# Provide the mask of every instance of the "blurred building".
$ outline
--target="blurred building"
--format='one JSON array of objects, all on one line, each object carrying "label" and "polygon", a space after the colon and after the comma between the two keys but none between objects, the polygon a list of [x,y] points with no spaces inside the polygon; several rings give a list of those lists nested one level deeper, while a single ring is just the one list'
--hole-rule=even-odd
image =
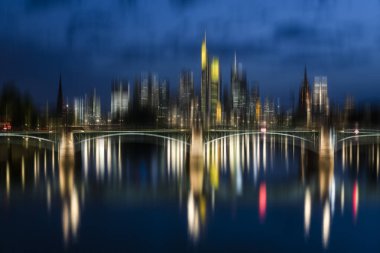
[{"label": "blurred building", "polygon": [[300,90],[299,95],[298,114],[297,116],[301,123],[308,127],[311,125],[311,97],[308,79],[307,76],[307,71],[306,66],[304,72],[304,77]]},{"label": "blurred building", "polygon": [[129,108],[130,98],[130,86],[128,81],[124,80],[115,80],[112,82],[111,101],[111,117],[112,121],[116,121],[119,122],[123,121],[127,113]]},{"label": "blurred building", "polygon": [[231,89],[232,101],[231,124],[236,126],[240,126],[244,123],[246,119],[247,108],[247,81],[246,74],[243,68],[242,64],[237,62],[237,58],[235,53],[233,65],[231,71]]},{"label": "blurred building", "polygon": [[138,84],[140,98],[139,99],[140,107],[145,109],[149,108],[151,104],[150,97],[150,92],[151,88],[149,86],[149,77],[147,73],[142,73],[139,82],[139,86]]},{"label": "blurred building", "polygon": [[182,71],[180,75],[179,100],[179,107],[181,112],[182,124],[183,127],[188,127],[190,126],[191,116],[191,104],[192,100],[194,97],[194,89],[193,72],[186,70],[187,71]]},{"label": "blurred building", "polygon": [[96,95],[96,90],[95,88],[89,99],[89,102],[87,106],[88,110],[87,113],[88,122],[90,125],[99,124],[101,123],[101,106],[100,97]]},{"label": "blurred building", "polygon": [[74,98],[74,125],[80,126],[81,125],[85,125],[85,110],[86,104],[84,99],[82,98]]},{"label": "blurred building", "polygon": [[211,68],[210,75],[211,73],[210,86],[210,106],[209,110],[210,114],[210,118],[209,121],[211,126],[215,126],[221,123],[221,110],[220,95],[220,91],[221,81],[219,60],[217,57],[213,57],[212,61],[211,62]]},{"label": "blurred building", "polygon": [[94,88],[94,90],[90,97],[88,97],[85,93],[84,97],[80,97],[74,98],[74,105],[72,111],[74,119],[74,124],[79,126],[80,125],[84,126],[87,125],[97,125],[102,123],[101,112],[101,106],[100,97],[96,95],[96,91]]},{"label": "blurred building", "polygon": [[149,75],[149,89],[150,87],[149,93],[151,108],[155,113],[159,108],[159,84],[158,75],[153,73]]},{"label": "blurred building", "polygon": [[[249,94],[248,105],[248,109],[247,116],[249,123],[250,126],[257,127],[259,122],[258,121],[256,117],[256,112],[257,112],[256,108],[258,104],[260,101],[259,87],[258,82],[255,82],[251,88]],[[261,110],[261,105],[260,108]]]},{"label": "blurred building", "polygon": [[158,75],[157,75],[153,73],[142,73],[140,77],[141,78],[136,81],[135,89],[137,89],[136,93],[139,107],[142,109],[146,110],[150,110],[154,112],[157,112],[159,107],[159,82]]},{"label": "blurred building", "polygon": [[314,78],[313,97],[313,109],[315,113],[322,115],[328,115],[329,111],[329,105],[328,90],[327,77],[325,76],[317,76]]},{"label": "blurred building", "polygon": [[162,80],[159,87],[159,104],[157,118],[160,125],[166,126],[168,125],[169,115],[169,82],[166,80]]},{"label": "blurred building", "polygon": [[64,107],[63,95],[62,88],[62,79],[60,74],[59,83],[57,99],[56,112],[56,116],[59,118],[63,117]]},{"label": "blurred building", "polygon": [[275,103],[274,101],[268,98],[265,98],[263,114],[263,119],[265,123],[266,126],[272,126],[276,124],[276,120]]},{"label": "blurred building", "polygon": [[207,48],[206,39],[206,34],[202,42],[201,51],[201,107],[202,121],[204,126],[208,126],[209,116],[210,100],[209,69],[209,64]]}]

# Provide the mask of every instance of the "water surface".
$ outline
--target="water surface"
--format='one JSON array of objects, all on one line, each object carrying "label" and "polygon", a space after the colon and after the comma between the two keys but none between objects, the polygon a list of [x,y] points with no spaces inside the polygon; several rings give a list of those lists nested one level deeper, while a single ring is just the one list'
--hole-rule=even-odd
[{"label": "water surface", "polygon": [[57,146],[28,142],[3,141],[0,148],[0,252],[37,251],[58,251],[77,252],[163,251],[192,252],[214,251],[227,252],[239,250],[261,252],[378,252],[380,245],[377,232],[380,225],[380,193],[378,183],[380,147],[377,143],[357,146],[355,141],[344,143],[339,150],[328,155],[314,152],[303,143],[288,137],[257,135],[243,135],[213,141],[195,149],[185,142],[149,137],[115,137],[94,139],[80,143],[67,139]]}]

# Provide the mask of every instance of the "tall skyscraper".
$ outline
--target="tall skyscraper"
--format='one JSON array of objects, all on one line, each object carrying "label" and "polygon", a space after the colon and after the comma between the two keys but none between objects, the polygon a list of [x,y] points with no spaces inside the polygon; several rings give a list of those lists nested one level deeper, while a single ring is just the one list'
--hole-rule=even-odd
[{"label": "tall skyscraper", "polygon": [[201,111],[203,126],[207,126],[208,125],[209,117],[209,102],[210,98],[209,91],[209,66],[207,49],[206,38],[206,33],[202,42],[201,51],[201,71],[202,69],[201,76]]},{"label": "tall skyscraper", "polygon": [[159,104],[157,116],[158,118],[158,123],[161,125],[166,126],[168,125],[169,113],[169,84],[167,80],[162,80],[159,87]]},{"label": "tall skyscraper", "polygon": [[249,100],[248,98],[249,102],[247,117],[249,121],[251,126],[255,126],[257,127],[259,122],[257,121],[256,116],[256,110],[257,102],[261,103],[260,102],[259,85],[257,81],[256,80],[250,89]]},{"label": "tall skyscraper", "polygon": [[246,74],[243,68],[242,64],[237,62],[237,57],[235,52],[234,60],[231,71],[231,82],[232,104],[232,117],[231,117],[233,125],[240,125],[245,120],[247,111],[247,83]]},{"label": "tall skyscraper", "polygon": [[60,74],[59,83],[57,99],[56,113],[59,118],[63,116],[63,112],[64,104],[63,100],[62,83],[62,79]]},{"label": "tall skyscraper", "polygon": [[156,74],[152,73],[142,73],[140,78],[137,82],[136,88],[140,90],[138,90],[139,99],[138,97],[139,103],[139,107],[142,109],[147,110],[151,110],[151,111],[156,113],[158,109],[159,105],[159,82],[158,77]]},{"label": "tall skyscraper", "polygon": [[96,90],[95,88],[89,99],[87,106],[88,107],[87,114],[88,122],[90,125],[94,125],[102,123],[101,122],[101,106],[100,97],[96,95]]},{"label": "tall skyscraper", "polygon": [[85,123],[85,106],[84,99],[82,98],[74,98],[74,125],[79,126],[84,125]]},{"label": "tall skyscraper", "polygon": [[308,79],[307,76],[307,70],[305,65],[304,76],[304,78],[301,86],[299,94],[298,117],[301,122],[306,124],[307,127],[310,127],[311,123],[311,97]]},{"label": "tall skyscraper", "polygon": [[221,113],[220,92],[220,69],[219,60],[217,57],[213,57],[212,61],[211,62],[211,68],[210,75],[211,73],[210,88],[210,124],[213,126],[220,124],[221,118]]},{"label": "tall skyscraper", "polygon": [[194,98],[194,88],[193,73],[189,70],[185,70],[187,71],[182,71],[180,75],[179,100],[179,105],[181,113],[182,120],[182,124],[185,128],[190,126],[191,106],[192,99]]},{"label": "tall skyscraper", "polygon": [[274,101],[270,99],[267,97],[266,99],[265,97],[263,112],[263,119],[266,127],[267,126],[272,126],[276,123],[275,110],[275,105]]},{"label": "tall skyscraper", "polygon": [[149,75],[149,82],[150,94],[149,94],[151,105],[152,110],[156,112],[159,108],[159,84],[158,75],[153,73]]},{"label": "tall skyscraper", "polygon": [[128,81],[124,80],[115,80],[112,82],[111,101],[111,117],[113,121],[117,121],[121,122],[124,118],[127,113],[129,108],[130,94],[130,86]]},{"label": "tall skyscraper", "polygon": [[140,107],[146,109],[148,109],[149,108],[151,104],[150,97],[149,77],[148,74],[144,73],[141,74],[139,89],[140,87]]},{"label": "tall skyscraper", "polygon": [[329,113],[329,105],[328,90],[327,77],[325,76],[317,76],[314,78],[313,97],[313,102],[314,112],[321,115],[328,115]]}]

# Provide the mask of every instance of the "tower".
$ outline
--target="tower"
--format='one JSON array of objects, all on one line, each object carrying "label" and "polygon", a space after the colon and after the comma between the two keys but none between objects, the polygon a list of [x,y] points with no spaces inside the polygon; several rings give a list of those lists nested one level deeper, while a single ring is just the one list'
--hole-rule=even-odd
[{"label": "tower", "polygon": [[304,76],[300,90],[299,96],[298,115],[298,116],[302,122],[305,122],[307,127],[310,127],[311,123],[311,97],[308,79],[307,74],[307,70],[306,65],[304,71]]},{"label": "tower", "polygon": [[61,74],[59,80],[59,85],[57,99],[56,113],[59,118],[63,116],[63,106],[64,108],[63,100],[62,83],[62,81]]},{"label": "tower", "polygon": [[237,62],[236,52],[234,58],[233,64],[231,70],[231,82],[232,104],[232,121],[233,125],[240,125],[245,119],[246,114],[247,92],[247,83],[246,74],[243,68],[242,64]]},{"label": "tower", "polygon": [[320,115],[321,116],[327,116],[329,113],[329,105],[328,90],[327,77],[325,76],[317,76],[314,78],[313,97],[313,104],[315,113]]},{"label": "tower", "polygon": [[126,80],[120,80],[116,79],[112,81],[111,102],[111,117],[113,121],[119,122],[123,121],[129,108],[130,92],[130,86],[128,81]]},{"label": "tower", "polygon": [[183,70],[180,75],[179,100],[180,98],[179,104],[183,125],[187,127],[190,126],[191,106],[191,102],[194,96],[194,89],[193,74],[194,73],[189,70]]},{"label": "tower", "polygon": [[206,33],[202,42],[201,51],[201,111],[203,126],[207,126],[208,125],[209,117],[209,67],[207,51],[206,37]]},{"label": "tower", "polygon": [[220,69],[219,60],[217,57],[213,57],[212,61],[211,62],[211,69],[210,74],[211,72],[210,89],[210,109],[209,107],[210,115],[210,120],[212,125],[215,125],[220,123],[221,117],[217,116],[222,114],[219,112],[221,111],[220,104]]}]

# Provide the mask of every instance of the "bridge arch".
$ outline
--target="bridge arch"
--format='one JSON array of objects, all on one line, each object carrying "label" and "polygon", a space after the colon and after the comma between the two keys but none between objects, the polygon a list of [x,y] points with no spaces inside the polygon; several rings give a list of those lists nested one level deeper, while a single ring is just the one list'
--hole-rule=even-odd
[{"label": "bridge arch", "polygon": [[134,136],[151,137],[155,138],[162,139],[179,142],[180,143],[189,146],[191,144],[185,141],[181,140],[171,137],[168,136],[151,133],[133,132],[121,132],[119,133],[113,133],[105,134],[98,136],[87,138],[79,141],[75,143],[75,145],[79,145],[80,144],[88,141],[95,140],[99,139],[112,137],[129,136]]},{"label": "bridge arch", "polygon": [[[316,145],[317,143],[313,141],[303,137],[292,134],[290,134],[294,132],[275,132],[267,131],[269,132],[255,131],[251,131],[247,132],[230,133],[226,135],[209,140],[204,144],[206,145],[211,144],[215,142],[233,137],[237,137],[249,135],[254,135],[263,136],[267,135],[272,136],[278,136],[291,138],[299,141],[300,142],[304,142],[309,145],[307,145],[304,147],[312,151],[316,151]],[[318,133],[316,132],[297,131],[293,133]],[[299,145],[298,142],[297,145]]]},{"label": "bridge arch", "polygon": [[[335,151],[337,151],[341,149],[345,141],[359,141],[355,144],[358,145],[363,145],[376,143],[380,143],[380,132],[376,132],[378,133],[370,133],[360,134],[348,136],[345,137],[337,140],[335,147]],[[366,139],[369,141],[364,141]]]},{"label": "bridge arch", "polygon": [[10,138],[14,137],[18,138],[22,138],[26,140],[30,139],[39,140],[37,141],[42,141],[50,143],[54,143],[56,142],[49,139],[44,138],[31,135],[16,134],[12,133],[0,133],[0,138],[2,137],[6,138]]}]

